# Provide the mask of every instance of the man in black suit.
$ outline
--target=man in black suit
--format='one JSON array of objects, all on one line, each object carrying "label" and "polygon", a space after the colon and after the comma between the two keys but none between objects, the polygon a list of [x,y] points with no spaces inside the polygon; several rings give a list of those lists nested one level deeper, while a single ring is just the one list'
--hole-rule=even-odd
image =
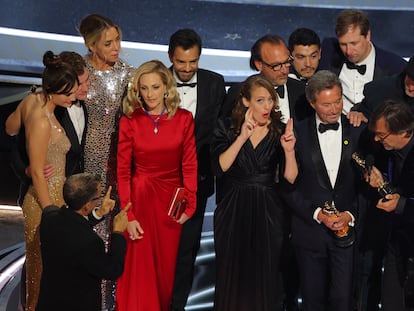
[{"label": "man in black suit", "polygon": [[320,69],[326,69],[335,72],[339,77],[343,87],[344,107],[344,113],[348,113],[354,105],[362,101],[363,97],[363,89],[365,84],[376,79],[387,76],[400,73],[404,68],[406,61],[401,57],[391,52],[383,50],[371,43],[371,36],[370,23],[367,16],[364,12],[353,9],[348,9],[341,12],[337,17],[335,30],[337,38],[328,38],[322,41],[322,54],[320,62]]},{"label": "man in black suit", "polygon": [[[293,59],[283,39],[276,35],[272,35],[268,34],[257,40],[251,49],[250,68],[257,71],[262,75],[272,82],[279,96],[279,109],[281,110],[284,124],[291,117],[297,120],[301,120],[313,112],[306,100],[304,91],[305,84],[292,78],[288,77],[289,72]],[[229,89],[221,114],[222,117],[230,116],[235,103],[239,95],[240,89],[240,84],[236,84]]]},{"label": "man in black suit", "polygon": [[384,263],[383,285],[382,289],[381,310],[390,311],[404,311],[413,310],[414,306],[414,137],[414,114],[411,108],[406,104],[392,100],[388,100],[378,107],[371,116],[369,127],[374,134],[374,139],[382,144],[384,152],[388,160],[382,173],[374,166],[369,181],[371,186],[376,188],[384,183],[384,176],[387,175],[389,181],[394,189],[393,193],[385,196],[385,200],[379,198],[375,207],[386,212],[390,222],[390,227]]},{"label": "man in black suit", "polygon": [[[79,85],[76,95],[77,100],[70,108],[56,107],[54,112],[57,119],[64,129],[66,134],[70,141],[71,147],[66,156],[66,165],[65,170],[66,176],[82,172],[84,168],[84,145],[86,136],[87,112],[84,101],[86,98],[90,84],[88,71],[84,60],[81,55],[74,52],[65,52],[59,53],[62,61],[70,64],[78,75]],[[17,143],[13,148],[11,152],[11,164],[14,171],[21,182],[21,186],[19,196],[19,206],[21,204],[28,187],[31,183],[31,174],[27,156],[26,154],[24,129],[22,127],[22,131],[18,134]],[[46,165],[44,170],[46,177],[52,177],[54,170],[52,165]]]},{"label": "man in black suit", "polygon": [[[368,208],[361,220],[363,230],[358,244],[357,263],[356,269],[358,278],[357,297],[358,304],[361,311],[368,310],[370,311],[379,310],[379,304],[381,301],[381,285],[383,262],[386,250],[388,225],[388,216],[383,210],[375,208],[377,202],[376,195],[371,201],[371,208]],[[370,120],[372,112],[386,100],[391,100],[399,101],[406,104],[414,111],[414,57],[412,57],[404,69],[400,74],[387,77],[372,81],[366,84],[364,88],[364,98],[361,103],[354,106],[353,110],[361,112]],[[381,159],[378,155],[375,162],[379,163],[381,161],[387,163],[386,157]],[[377,144],[373,144],[372,148],[381,148]],[[370,154],[376,151],[371,149]]]},{"label": "man in black suit", "polygon": [[372,81],[365,85],[364,92],[364,98],[362,102],[355,106],[355,110],[361,112],[369,119],[372,112],[387,99],[391,99],[403,102],[409,105],[414,111],[414,56],[412,56],[402,72],[397,75],[395,75]]},{"label": "man in black suit", "polygon": [[214,176],[211,170],[210,151],[210,142],[225,95],[224,76],[214,72],[198,68],[198,65],[202,47],[201,39],[195,31],[190,29],[179,29],[170,38],[168,53],[172,66],[171,70],[176,81],[181,100],[180,106],[192,112],[195,122],[196,149],[198,164],[198,180],[197,207],[194,216],[188,221],[183,226],[177,260],[176,271],[172,301],[171,310],[183,311],[187,301],[192,285],[195,259],[200,246],[200,241],[204,214],[208,197],[214,193]]},{"label": "man in black suit", "polygon": [[[300,122],[296,122],[295,128],[296,142],[296,155],[299,173],[293,185],[286,183],[286,189],[281,194],[293,212],[292,223],[292,240],[295,247],[300,273],[301,290],[304,310],[309,311],[337,310],[350,311],[352,303],[351,294],[352,289],[353,241],[353,227],[358,215],[358,204],[357,193],[359,176],[350,156],[357,149],[361,128],[351,126],[345,116],[341,114],[343,108],[341,83],[334,73],[323,70],[316,73],[310,78],[306,87],[306,98],[317,113]],[[324,212],[325,203],[334,204],[339,213],[332,218]],[[337,240],[335,232],[348,228],[348,237]]]},{"label": "man in black suit", "polygon": [[[114,217],[112,234],[108,252],[106,252],[104,242],[94,231],[88,220],[88,216],[100,202],[101,197],[101,178],[97,175],[85,173],[71,175],[64,184],[63,193],[64,199],[67,205],[60,208],[56,206],[49,206],[44,209],[40,225],[40,235],[43,266],[38,303],[36,309],[38,311],[53,311],[58,310],[65,311],[82,310],[86,311],[101,310],[101,278],[116,280],[123,273],[126,242],[124,234],[128,221],[126,212],[129,208],[130,204],[125,207],[118,215]],[[102,205],[107,205],[107,211],[112,210],[115,204],[114,200],[110,199],[110,187],[102,201]]]}]

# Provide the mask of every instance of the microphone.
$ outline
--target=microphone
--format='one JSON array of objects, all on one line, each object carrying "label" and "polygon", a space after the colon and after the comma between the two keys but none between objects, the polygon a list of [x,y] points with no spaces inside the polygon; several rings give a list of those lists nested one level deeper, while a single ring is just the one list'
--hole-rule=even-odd
[{"label": "microphone", "polygon": [[370,177],[372,169],[373,164],[374,166],[375,160],[373,156],[373,155],[370,154],[366,156],[365,161],[365,167],[367,171],[368,177],[368,184],[370,181]]}]

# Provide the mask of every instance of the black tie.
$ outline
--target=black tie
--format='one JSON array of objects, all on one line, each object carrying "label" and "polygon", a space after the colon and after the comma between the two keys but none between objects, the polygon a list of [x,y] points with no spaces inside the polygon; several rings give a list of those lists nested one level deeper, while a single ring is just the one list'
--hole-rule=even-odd
[{"label": "black tie", "polygon": [[351,62],[346,62],[346,64],[347,68],[352,70],[353,69],[357,70],[361,75],[364,75],[366,71],[366,65],[357,65]]},{"label": "black tie", "polygon": [[318,127],[318,131],[321,133],[323,133],[327,131],[328,130],[334,130],[334,131],[338,130],[339,127],[339,123],[337,122],[333,123],[330,123],[326,124],[320,123]]},{"label": "black tie", "polygon": [[275,88],[275,89],[279,97],[280,98],[284,98],[284,85],[282,85]]},{"label": "black tie", "polygon": [[183,87],[185,86],[193,88],[194,87],[198,84],[196,83],[178,83],[177,81],[177,87]]}]

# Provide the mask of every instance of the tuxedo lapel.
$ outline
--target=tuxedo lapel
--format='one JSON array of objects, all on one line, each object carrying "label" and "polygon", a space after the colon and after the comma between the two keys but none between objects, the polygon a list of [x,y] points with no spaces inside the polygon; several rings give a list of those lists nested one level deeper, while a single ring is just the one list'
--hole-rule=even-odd
[{"label": "tuxedo lapel", "polygon": [[88,120],[88,116],[87,109],[86,105],[84,101],[80,101],[81,106],[83,109],[85,120],[85,125],[82,137],[81,145],[83,146],[85,145],[87,129]]},{"label": "tuxedo lapel", "polygon": [[346,182],[346,178],[344,178],[345,170],[349,168],[348,162],[350,161],[351,157],[352,150],[354,150],[353,146],[355,143],[351,136],[351,127],[348,121],[344,115],[341,115],[342,138],[341,150],[341,154],[340,165],[339,165],[337,177],[335,185],[335,189],[338,189],[338,187],[341,187],[341,182]]},{"label": "tuxedo lapel", "polygon": [[331,190],[332,188],[328,174],[326,168],[322,155],[319,142],[316,126],[316,121],[314,116],[308,119],[309,125],[308,123],[309,135],[309,144],[312,161],[315,168],[316,174],[318,181],[322,188]]}]

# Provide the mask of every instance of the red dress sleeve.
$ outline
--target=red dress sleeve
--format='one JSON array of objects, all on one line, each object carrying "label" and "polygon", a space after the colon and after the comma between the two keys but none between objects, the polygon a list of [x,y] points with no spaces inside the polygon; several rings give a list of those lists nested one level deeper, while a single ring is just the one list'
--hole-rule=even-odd
[{"label": "red dress sleeve", "polygon": [[[121,208],[124,208],[131,200],[131,180],[133,152],[133,138],[134,132],[133,123],[133,119],[125,116],[122,116],[120,120],[119,129],[119,135],[117,155],[117,173],[118,193],[119,195]],[[132,211],[133,210],[132,205],[127,213],[129,222],[136,219]]]}]

